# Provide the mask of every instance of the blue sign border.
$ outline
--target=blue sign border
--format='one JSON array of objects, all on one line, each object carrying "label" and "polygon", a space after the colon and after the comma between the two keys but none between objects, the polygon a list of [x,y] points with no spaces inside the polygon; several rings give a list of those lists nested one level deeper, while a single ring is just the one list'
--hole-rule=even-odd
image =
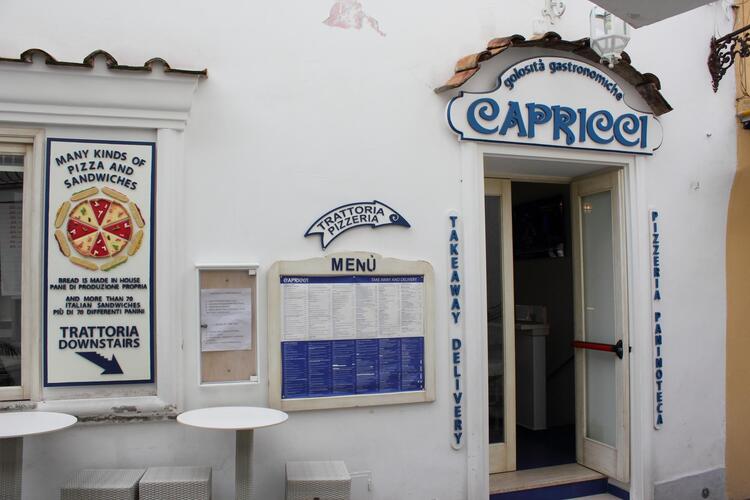
[{"label": "blue sign border", "polygon": [[[95,385],[151,384],[155,382],[154,371],[155,359],[154,359],[155,303],[153,284],[155,261],[154,220],[155,216],[155,196],[154,191],[156,172],[156,142],[146,141],[123,141],[63,138],[47,138],[45,175],[44,232],[44,275],[43,324],[44,357],[43,362],[44,387],[88,386]],[[111,144],[151,146],[151,199],[150,230],[149,295],[149,334],[150,356],[149,368],[150,378],[141,380],[131,380],[87,382],[60,382],[52,383],[48,382],[48,324],[47,316],[49,284],[48,279],[49,216],[49,205],[51,146],[53,141],[60,142],[92,144]]]}]

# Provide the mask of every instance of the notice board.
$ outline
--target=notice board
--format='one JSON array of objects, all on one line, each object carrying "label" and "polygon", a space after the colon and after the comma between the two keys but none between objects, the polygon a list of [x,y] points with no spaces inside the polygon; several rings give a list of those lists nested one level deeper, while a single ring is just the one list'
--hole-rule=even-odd
[{"label": "notice board", "polygon": [[200,310],[200,384],[248,382],[257,381],[257,326],[256,299],[257,295],[256,274],[257,265],[233,266],[202,265],[197,267],[198,271]]},{"label": "notice board", "polygon": [[332,254],[328,256],[300,261],[281,261],[274,264],[268,273],[269,395],[269,406],[287,411],[425,402],[434,400],[433,293],[433,270],[428,262],[385,258],[373,253],[356,252]]},{"label": "notice board", "polygon": [[154,208],[155,144],[150,142],[105,141],[49,138],[47,145],[46,177],[44,333],[45,342],[44,385],[49,386],[150,383],[154,381],[153,312],[154,308],[153,279],[154,265],[153,232]]}]

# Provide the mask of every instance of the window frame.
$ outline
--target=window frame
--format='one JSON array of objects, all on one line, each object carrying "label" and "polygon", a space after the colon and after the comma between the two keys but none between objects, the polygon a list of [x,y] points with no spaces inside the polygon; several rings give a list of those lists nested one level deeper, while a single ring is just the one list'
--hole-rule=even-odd
[{"label": "window frame", "polygon": [[[20,142],[34,144],[30,184],[33,207],[28,210],[30,236],[24,235],[24,252],[30,263],[26,291],[26,325],[33,334],[30,344],[32,378],[28,401],[0,402],[0,409],[59,411],[76,415],[81,422],[100,423],[159,421],[174,418],[183,408],[185,385],[183,339],[185,289],[191,284],[183,236],[183,223],[165,224],[172,215],[184,209],[184,167],[185,131],[198,84],[204,73],[175,73],[164,65],[156,65],[145,73],[109,71],[107,57],[101,54],[91,59],[91,70],[48,65],[43,57],[36,54],[28,64],[0,64],[0,77],[15,83],[0,90],[0,138],[6,129],[12,137],[25,137]],[[127,385],[113,386],[96,393],[82,388],[43,388],[41,380],[43,358],[41,337],[43,312],[43,233],[46,136],[97,139],[139,135],[147,131],[156,135],[156,221],[154,278],[156,313],[155,392],[148,395],[129,390]],[[40,97],[39,88],[56,89],[52,94]]]},{"label": "window frame", "polygon": [[21,301],[21,386],[0,387],[0,403],[38,400],[41,394],[40,364],[41,360],[40,346],[41,316],[41,236],[41,224],[35,223],[42,212],[42,194],[35,188],[41,181],[41,158],[39,146],[43,141],[43,134],[41,130],[27,129],[8,129],[0,128],[0,153],[24,153],[24,180],[22,194],[23,199],[22,220],[22,249],[21,268],[22,278]]}]

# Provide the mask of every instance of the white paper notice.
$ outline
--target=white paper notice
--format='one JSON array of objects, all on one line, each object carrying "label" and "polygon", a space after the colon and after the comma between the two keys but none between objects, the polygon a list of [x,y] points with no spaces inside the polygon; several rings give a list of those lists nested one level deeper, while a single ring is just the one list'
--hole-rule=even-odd
[{"label": "white paper notice", "polygon": [[21,252],[22,230],[22,202],[2,202],[0,206],[0,293],[4,296],[21,296]]},{"label": "white paper notice", "polygon": [[252,312],[250,288],[238,288],[234,289],[201,289],[201,301],[202,351],[248,350],[252,348],[251,341],[251,324]]}]

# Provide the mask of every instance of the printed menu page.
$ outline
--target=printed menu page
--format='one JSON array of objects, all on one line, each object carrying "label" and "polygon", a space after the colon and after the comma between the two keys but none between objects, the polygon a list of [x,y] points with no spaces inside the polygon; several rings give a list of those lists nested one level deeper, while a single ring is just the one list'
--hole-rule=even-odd
[{"label": "printed menu page", "polygon": [[282,312],[282,398],[320,397],[424,390],[424,325],[423,321],[424,295],[424,277],[420,275],[398,276],[281,276]]}]

